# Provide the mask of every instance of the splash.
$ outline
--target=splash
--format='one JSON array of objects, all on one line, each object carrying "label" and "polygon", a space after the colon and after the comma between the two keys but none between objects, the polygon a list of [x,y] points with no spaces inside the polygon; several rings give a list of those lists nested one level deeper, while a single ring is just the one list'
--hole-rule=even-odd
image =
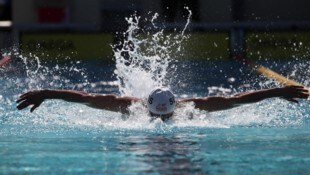
[{"label": "splash", "polygon": [[158,17],[156,12],[151,19],[152,20],[145,19],[144,24],[149,22],[148,29],[140,28],[139,24],[141,20],[141,17],[134,15],[126,19],[129,26],[127,31],[123,33],[124,41],[113,46],[116,65],[115,73],[119,83],[119,88],[121,95],[126,95],[144,98],[154,87],[163,86],[170,87],[170,78],[175,77],[174,73],[177,72],[177,67],[172,64],[176,61],[175,59],[180,53],[183,41],[190,37],[184,33],[190,22],[191,12],[189,11],[188,20],[183,29],[180,33],[174,34],[165,33],[163,29],[158,28],[155,23]]},{"label": "splash", "polygon": [[84,68],[82,68],[79,61],[69,60],[66,64],[62,63],[58,63],[59,60],[55,58],[52,63],[38,57],[34,54],[24,55],[15,50],[12,51],[5,54],[10,55],[12,58],[8,64],[0,70],[1,98],[1,105],[3,106],[3,110],[2,115],[0,119],[0,123],[7,123],[7,121],[14,123],[21,123],[14,119],[19,117],[25,119],[32,115],[25,113],[23,114],[16,111],[16,104],[15,102],[19,95],[23,93],[31,90],[42,89],[64,89],[87,90],[91,87],[91,83],[89,81],[87,73]]}]

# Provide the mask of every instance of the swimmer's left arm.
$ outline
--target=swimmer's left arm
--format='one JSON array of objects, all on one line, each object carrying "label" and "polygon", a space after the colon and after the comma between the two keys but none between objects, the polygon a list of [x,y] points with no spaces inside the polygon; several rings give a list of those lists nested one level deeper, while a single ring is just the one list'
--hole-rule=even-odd
[{"label": "swimmer's left arm", "polygon": [[21,95],[17,101],[18,104],[17,107],[19,110],[29,107],[27,106],[32,106],[30,110],[32,112],[43,103],[43,101],[50,99],[55,99],[62,100],[70,102],[81,103],[89,106],[95,108],[108,110],[117,112],[128,113],[127,108],[131,103],[139,101],[139,99],[134,97],[122,97],[112,94],[93,94],[81,91],[69,90],[52,90],[46,89],[48,90],[36,90],[30,91]]},{"label": "swimmer's left arm", "polygon": [[86,100],[86,105],[94,108],[101,109],[109,110],[111,111],[124,113],[128,113],[128,107],[133,103],[138,102],[141,100],[139,98],[128,96],[119,96],[112,94],[89,94]]},{"label": "swimmer's left arm", "polygon": [[194,98],[180,99],[179,102],[193,102],[196,108],[203,110],[206,110],[212,112],[212,111],[216,111],[230,109],[234,107],[239,106],[244,104],[255,103],[268,98],[279,97],[283,98],[289,101],[295,102],[299,102],[295,98],[300,98],[305,99],[309,97],[309,91],[305,88],[302,86],[287,86],[279,88],[274,88],[261,90],[251,91],[240,93],[230,97],[212,97]]}]

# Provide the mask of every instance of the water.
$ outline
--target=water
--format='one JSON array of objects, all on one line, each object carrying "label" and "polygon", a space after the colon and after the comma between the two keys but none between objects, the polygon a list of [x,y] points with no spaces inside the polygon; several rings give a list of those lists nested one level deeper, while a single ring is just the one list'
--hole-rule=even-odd
[{"label": "water", "polygon": [[[31,89],[52,88],[62,88],[101,93],[115,93],[123,95],[132,95],[144,98],[153,86],[165,85],[170,87],[178,97],[202,96],[230,94],[250,89],[257,89],[278,86],[277,82],[258,75],[250,70],[232,61],[178,61],[172,50],[182,50],[177,47],[189,37],[182,31],[177,35],[164,35],[161,29],[150,32],[143,29],[146,37],[134,31],[139,30],[139,17],[127,18],[131,28],[125,33],[126,39],[123,46],[114,46],[116,64],[105,64],[98,62],[81,62],[77,61],[59,62],[45,62],[33,55],[25,56],[15,52],[10,53],[15,56],[13,67],[1,70],[0,123],[0,174],[310,174],[310,117],[309,100],[300,100],[300,104],[293,104],[281,99],[270,99],[254,104],[247,105],[229,110],[211,113],[197,110],[190,104],[176,111],[173,119],[165,123],[160,120],[150,121],[146,110],[140,103],[130,107],[131,115],[127,116],[117,113],[90,108],[83,105],[54,100],[46,101],[32,113],[27,110],[17,111],[15,101],[20,93]],[[309,60],[294,60],[283,62],[265,62],[261,63],[309,86]],[[155,27],[156,14],[149,22]]]},{"label": "water", "polygon": [[309,170],[309,132],[304,128],[240,128],[224,129],[216,128],[185,128],[166,133],[157,133],[153,131],[146,132],[136,131],[81,131],[61,132],[57,131],[46,133],[35,133],[16,136],[2,137],[1,142],[1,168],[2,174],[25,174],[122,174],[216,174],[307,174]]},{"label": "water", "polygon": [[[32,114],[27,110],[17,111],[15,101],[16,97],[24,88],[10,92],[5,92],[0,99],[1,106],[0,153],[0,168],[1,174],[152,174],[289,174],[308,174],[310,161],[309,101],[303,99],[299,105],[292,104],[280,99],[273,99],[225,111],[207,114],[201,111],[194,111],[194,119],[190,120],[188,112],[193,112],[191,106],[178,112],[177,117],[172,121],[165,123],[159,120],[151,122],[143,110],[137,110],[127,119],[120,114],[94,109],[78,104],[72,104],[60,101],[47,101]],[[115,82],[107,80],[94,83],[94,90],[105,93],[112,93],[116,91]],[[206,87],[196,86],[179,90],[178,96],[197,96],[205,94],[209,85]],[[0,84],[9,86],[3,79]],[[230,89],[228,83],[223,89]]]}]

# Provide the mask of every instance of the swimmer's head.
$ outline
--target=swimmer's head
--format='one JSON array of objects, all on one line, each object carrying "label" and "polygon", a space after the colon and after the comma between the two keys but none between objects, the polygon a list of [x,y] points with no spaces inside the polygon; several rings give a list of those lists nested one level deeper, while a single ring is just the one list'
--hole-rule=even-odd
[{"label": "swimmer's head", "polygon": [[161,88],[155,88],[150,94],[147,101],[147,106],[149,111],[152,116],[159,116],[162,118],[168,118],[172,115],[176,105],[175,102],[175,98],[173,94],[169,89],[164,87],[159,87]]}]

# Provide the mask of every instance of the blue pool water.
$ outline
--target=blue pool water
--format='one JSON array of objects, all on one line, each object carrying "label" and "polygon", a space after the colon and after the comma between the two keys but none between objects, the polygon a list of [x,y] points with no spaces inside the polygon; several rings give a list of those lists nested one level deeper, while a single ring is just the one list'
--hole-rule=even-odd
[{"label": "blue pool water", "polygon": [[[159,120],[151,122],[140,107],[133,108],[135,113],[127,117],[117,113],[94,109],[78,104],[72,104],[61,101],[46,101],[35,111],[31,113],[27,110],[17,111],[15,101],[19,94],[33,88],[57,88],[78,89],[101,93],[118,93],[118,84],[114,72],[115,64],[87,63],[82,63],[71,69],[58,69],[67,65],[42,65],[40,70],[28,68],[28,73],[1,72],[0,125],[0,174],[282,174],[310,174],[310,117],[309,100],[301,100],[299,104],[293,104],[281,99],[270,99],[257,103],[219,112],[211,113],[196,111],[189,106],[178,112],[174,119],[165,123]],[[179,71],[172,75],[171,87],[178,97],[187,96],[206,96],[210,94],[228,94],[238,91],[276,86],[276,82],[271,81],[233,62],[209,62],[178,62]],[[302,62],[270,64],[269,68],[275,65],[286,69],[276,69],[284,73],[294,73],[293,78],[309,86],[309,73],[303,68],[310,66],[307,60]],[[189,113],[194,115],[193,119],[189,119]],[[287,66],[291,64],[296,66]]]},{"label": "blue pool water", "polygon": [[1,174],[196,174],[309,174],[309,131],[306,127],[288,128],[246,128],[240,127],[227,129],[215,128],[181,128],[162,133],[154,131],[116,130],[97,131],[73,130],[59,133],[59,131],[50,131],[46,133],[27,133],[16,136],[1,136]]}]

